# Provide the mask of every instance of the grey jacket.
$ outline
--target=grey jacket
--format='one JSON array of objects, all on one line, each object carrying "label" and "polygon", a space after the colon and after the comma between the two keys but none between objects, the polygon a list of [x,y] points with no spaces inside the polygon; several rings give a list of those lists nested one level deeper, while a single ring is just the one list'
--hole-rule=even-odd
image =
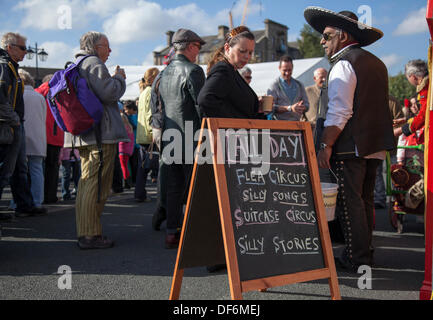
[{"label": "grey jacket", "polygon": [[291,81],[293,81],[297,84],[299,89],[295,98],[292,102],[284,91],[280,83],[280,78],[277,78],[272,84],[270,88],[268,89],[267,94],[273,96],[274,100],[274,107],[273,105],[276,118],[279,120],[300,121],[301,116],[295,112],[290,111],[282,113],[275,112],[276,109],[280,106],[288,106],[303,100],[304,104],[307,108],[306,113],[309,109],[309,104],[307,95],[303,84],[297,80],[291,77]]},{"label": "grey jacket", "polygon": [[[119,142],[130,142],[124,125],[121,119],[118,104],[118,102],[123,95],[126,89],[126,81],[121,75],[111,76],[105,64],[96,56],[92,56],[85,59],[80,66],[80,75],[86,79],[89,87],[92,91],[100,100],[104,107],[104,113],[101,122],[102,144],[115,144]],[[78,136],[74,136],[69,133],[65,133],[64,147],[72,147],[72,140],[73,138],[75,147],[91,145],[96,145],[96,139],[93,129],[85,134]],[[87,55],[83,52],[79,52],[76,56],[77,60],[80,56]]]}]

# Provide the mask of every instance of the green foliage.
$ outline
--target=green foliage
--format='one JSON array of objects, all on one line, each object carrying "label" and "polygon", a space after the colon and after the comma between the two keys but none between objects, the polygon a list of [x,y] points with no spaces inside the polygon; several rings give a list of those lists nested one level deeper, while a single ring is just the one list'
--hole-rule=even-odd
[{"label": "green foliage", "polygon": [[389,94],[395,97],[403,106],[404,100],[404,99],[408,99],[415,95],[416,93],[416,88],[408,82],[405,75],[401,72],[395,76],[391,77],[389,77]]},{"label": "green foliage", "polygon": [[304,58],[308,58],[323,57],[325,54],[324,50],[320,43],[321,35],[310,26],[305,23],[300,35],[301,39],[296,40],[298,41],[299,48],[303,57]]}]

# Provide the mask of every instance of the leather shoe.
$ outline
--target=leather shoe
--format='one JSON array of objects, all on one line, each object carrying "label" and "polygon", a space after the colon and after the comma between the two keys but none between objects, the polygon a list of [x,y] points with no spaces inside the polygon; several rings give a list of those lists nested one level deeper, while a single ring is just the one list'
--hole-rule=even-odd
[{"label": "leather shoe", "polygon": [[83,237],[79,237],[77,244],[78,245],[80,249],[84,250],[93,249],[104,249],[111,248],[114,246],[114,242],[106,237],[100,236],[95,236],[88,238],[84,236]]},{"label": "leather shoe", "polygon": [[165,240],[165,248],[168,249],[177,249],[179,245],[180,239],[180,233],[175,233],[177,234],[167,234]]}]

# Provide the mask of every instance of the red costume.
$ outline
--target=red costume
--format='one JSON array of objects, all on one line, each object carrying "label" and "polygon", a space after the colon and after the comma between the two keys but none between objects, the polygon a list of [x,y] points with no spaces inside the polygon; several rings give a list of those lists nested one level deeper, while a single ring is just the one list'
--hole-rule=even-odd
[{"label": "red costume", "polygon": [[[404,125],[402,129],[403,133],[408,137],[425,126],[425,120],[427,105],[428,94],[429,88],[429,79],[430,78],[426,77],[417,88],[418,95],[417,99],[421,107],[419,112],[417,116],[408,120],[407,124]],[[424,135],[422,134],[419,138],[419,144],[424,144]]]}]

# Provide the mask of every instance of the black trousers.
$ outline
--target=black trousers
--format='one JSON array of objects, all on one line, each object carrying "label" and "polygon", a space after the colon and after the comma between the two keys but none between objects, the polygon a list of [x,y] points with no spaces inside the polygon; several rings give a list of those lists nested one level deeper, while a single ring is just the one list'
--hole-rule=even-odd
[{"label": "black trousers", "polygon": [[58,201],[57,194],[59,178],[59,155],[61,147],[48,144],[47,147],[47,155],[45,159],[45,166],[44,189],[44,203],[54,203]]},{"label": "black trousers", "polygon": [[179,231],[177,230],[182,227],[183,215],[183,206],[186,201],[188,190],[189,192],[189,184],[193,166],[191,165],[172,164],[167,166],[167,234],[173,234]]},{"label": "black trousers", "polygon": [[146,187],[148,174],[150,170],[146,168],[145,168],[144,164],[145,160],[146,152],[148,146],[140,146],[139,152],[138,153],[138,157],[137,164],[138,164],[136,172],[135,186],[134,195],[135,199],[139,200],[143,200],[147,198],[147,194]]},{"label": "black trousers", "polygon": [[120,163],[118,147],[116,147],[116,155],[114,159],[114,169],[112,187],[113,192],[118,193],[120,193],[124,191],[123,186],[123,175]]},{"label": "black trousers", "polygon": [[356,158],[354,159],[332,162],[332,168],[338,177],[339,191],[337,201],[336,213],[341,225],[345,241],[345,248],[341,258],[349,262],[356,267],[362,265],[372,265],[372,236],[374,225],[374,190],[377,166],[381,163],[381,160]]}]

